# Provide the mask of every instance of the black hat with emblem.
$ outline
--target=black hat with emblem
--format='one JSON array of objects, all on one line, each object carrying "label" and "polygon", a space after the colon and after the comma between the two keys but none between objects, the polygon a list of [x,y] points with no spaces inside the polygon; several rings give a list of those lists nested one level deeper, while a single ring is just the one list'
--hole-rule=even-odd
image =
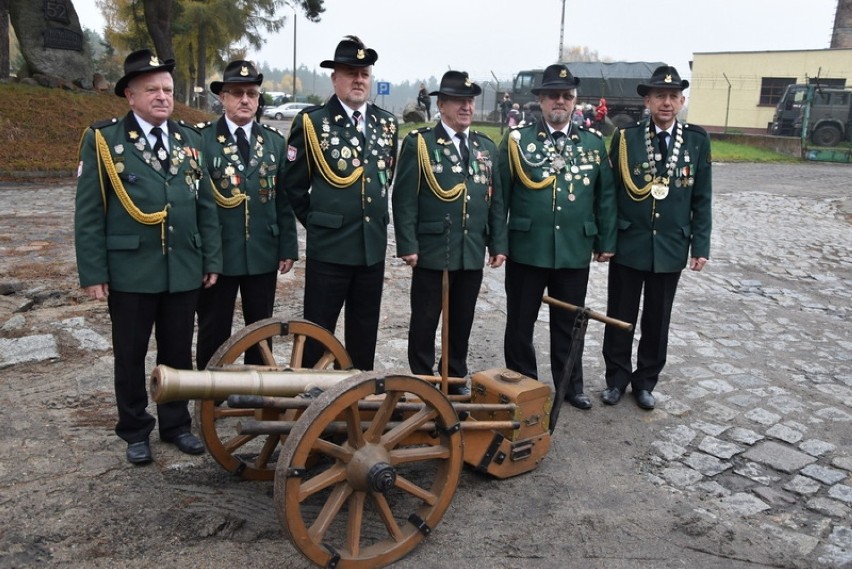
[{"label": "black hat with emblem", "polygon": [[365,67],[373,65],[378,58],[377,51],[365,47],[364,43],[356,36],[352,35],[347,35],[338,43],[333,60],[325,60],[320,63],[320,67],[333,69],[336,65],[345,65],[353,67]]},{"label": "black hat with emblem", "polygon": [[431,96],[441,95],[459,97],[473,97],[481,94],[481,88],[476,84],[472,82],[466,72],[450,70],[445,73],[442,78],[438,90],[428,94]]},{"label": "black hat with emblem", "polygon": [[574,89],[580,84],[580,79],[572,75],[566,64],[553,64],[547,67],[543,73],[541,84],[537,87],[531,89],[532,94],[539,95],[542,91]]},{"label": "black hat with emblem", "polygon": [[246,83],[250,84],[261,85],[263,81],[263,74],[258,72],[254,65],[251,62],[243,60],[236,60],[229,63],[224,70],[222,81],[212,81],[210,84],[210,89],[214,94],[219,95],[225,83]]},{"label": "black hat with emblem", "polygon": [[681,79],[676,69],[671,66],[659,66],[653,73],[651,79],[646,83],[637,85],[637,93],[641,96],[647,96],[651,89],[668,89],[683,90],[689,87],[689,82]]},{"label": "black hat with emblem", "polygon": [[142,74],[159,71],[163,71],[172,72],[175,67],[175,63],[174,59],[169,59],[162,61],[149,49],[143,49],[130,53],[126,58],[124,64],[124,75],[116,84],[114,90],[115,94],[120,97],[125,97],[124,91],[127,87],[130,80]]}]

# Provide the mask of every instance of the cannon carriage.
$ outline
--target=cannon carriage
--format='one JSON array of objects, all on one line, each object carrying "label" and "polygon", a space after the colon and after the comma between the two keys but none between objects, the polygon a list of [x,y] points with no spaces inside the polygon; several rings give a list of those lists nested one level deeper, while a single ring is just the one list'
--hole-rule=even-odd
[{"label": "cannon carriage", "polygon": [[[177,399],[196,399],[197,424],[208,453],[226,470],[249,480],[274,480],[275,511],[287,536],[300,552],[321,567],[381,567],[402,558],[427,536],[442,518],[455,493],[464,464],[500,479],[532,470],[540,464],[550,447],[549,417],[554,396],[549,386],[502,368],[471,375],[471,395],[447,395],[447,385],[465,380],[441,377],[424,378],[404,373],[352,371],[348,354],[332,334],[311,322],[270,318],[245,327],[222,345],[204,371],[177,370],[158,365],[151,377],[151,395],[159,403]],[[325,354],[312,369],[302,367],[303,349],[308,339],[322,343]],[[239,363],[242,353],[255,344],[260,347],[266,366],[250,366]]]}]

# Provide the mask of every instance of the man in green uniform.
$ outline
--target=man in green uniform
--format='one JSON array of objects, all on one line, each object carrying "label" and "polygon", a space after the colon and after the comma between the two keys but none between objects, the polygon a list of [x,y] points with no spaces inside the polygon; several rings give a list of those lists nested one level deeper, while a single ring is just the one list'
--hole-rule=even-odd
[{"label": "man in green uniform", "polygon": [[[124,76],[116,83],[115,95],[126,97],[131,110],[125,117],[98,122],[85,131],[81,145],[75,213],[75,241],[80,282],[92,299],[107,300],[112,327],[118,421],[115,432],[128,443],[126,457],[133,464],[151,463],[152,457],[148,439],[156,421],[147,411],[145,360],[152,328],[156,329],[157,363],[180,369],[192,369],[192,342],[195,309],[200,288],[214,285],[221,268],[221,245],[215,202],[201,162],[200,137],[192,128],[169,119],[173,109],[173,60],[160,61],[149,49],[132,52],[124,62]],[[157,405],[160,439],[174,444],[183,452],[200,455],[205,447],[190,433],[191,421],[186,400]]]},{"label": "man in green uniform", "polygon": [[[283,188],[283,171],[285,163],[285,137],[276,129],[255,121],[263,77],[249,61],[237,60],[227,64],[222,81],[213,81],[209,89],[222,100],[224,113],[220,120],[201,126],[205,167],[212,181],[222,234],[223,268],[216,285],[202,291],[198,305],[198,324],[197,367],[205,369],[210,358],[231,333],[236,296],[239,289],[244,321],[247,325],[272,316],[278,272],[287,274],[298,254],[295,219]],[[247,350],[244,359],[246,364],[264,364],[260,350],[254,346]]]},{"label": "man in green uniform", "polygon": [[411,372],[421,375],[432,375],[435,362],[435,334],[442,307],[442,282],[444,270],[448,272],[449,290],[449,354],[442,354],[441,358],[447,358],[448,374],[453,377],[465,377],[468,372],[467,363],[468,345],[476,303],[482,281],[486,247],[490,250],[489,266],[496,269],[503,264],[507,250],[504,207],[500,181],[496,174],[497,149],[492,140],[483,134],[469,129],[475,109],[474,99],[482,90],[461,71],[447,71],[442,78],[439,90],[429,94],[436,97],[441,120],[435,127],[412,131],[402,144],[398,174],[393,193],[394,226],[398,256],[413,268],[408,355]]},{"label": "man in green uniform", "polygon": [[631,363],[633,334],[607,327],[603,347],[607,387],[601,396],[605,404],[616,405],[630,384],[637,404],[644,409],[654,409],[655,402],[652,392],[666,361],[669,327],[674,298],[683,267],[688,264],[690,270],[699,271],[706,265],[710,250],[712,189],[710,138],[702,128],[676,120],[684,102],[683,91],[690,83],[681,79],[675,67],[661,66],[655,70],[649,82],[636,87],[650,113],[649,119],[614,133],[610,151],[618,193],[618,226],[617,253],[610,263],[608,279],[608,316],[636,324],[643,290],[641,333],[635,371]]},{"label": "man in green uniform", "polygon": [[[379,56],[356,36],[346,36],[337,46],[333,60],[323,61],[319,66],[334,69],[331,76],[335,94],[324,105],[305,109],[294,119],[289,136],[284,186],[297,218],[306,228],[306,253],[304,317],[334,332],[342,308],[345,304],[345,322],[344,343],[356,369],[373,370],[386,257],[388,214],[388,191],[393,177],[398,139],[396,117],[370,102],[372,66]],[[309,339],[302,362],[307,366],[315,365],[322,354],[322,345]]]},{"label": "man in green uniform", "polygon": [[[509,131],[500,144],[500,172],[508,206],[509,258],[506,269],[507,317],[504,344],[506,367],[538,379],[533,333],[545,288],[551,297],[579,306],[585,305],[591,258],[606,262],[615,252],[616,228],[616,200],[611,169],[600,132],[571,123],[579,82],[563,63],[546,67],[540,86],[531,90],[538,96],[542,114],[539,120]],[[553,381],[557,389],[562,381],[569,381],[562,389],[568,402],[579,409],[591,409],[591,401],[583,391],[583,374],[581,358],[576,358],[572,370],[565,370],[572,345],[572,332],[576,314],[551,305],[550,310],[550,356]],[[576,348],[582,354],[582,344]]]}]

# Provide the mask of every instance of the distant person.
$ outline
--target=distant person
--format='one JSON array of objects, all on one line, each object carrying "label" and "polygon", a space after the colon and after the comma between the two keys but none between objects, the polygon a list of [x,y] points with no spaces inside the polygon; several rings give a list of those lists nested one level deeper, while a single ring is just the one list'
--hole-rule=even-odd
[{"label": "distant person", "polygon": [[593,126],[595,116],[594,109],[593,105],[586,103],[583,108],[583,123],[585,127],[589,128]]},{"label": "distant person", "polygon": [[602,130],[605,124],[608,113],[607,103],[605,98],[600,98],[598,104],[595,109],[595,113],[594,122],[593,126],[598,130]]},{"label": "distant person", "polygon": [[[508,125],[508,122],[507,122],[510,111],[515,107],[509,93],[505,92],[501,101],[499,105],[501,116],[501,124]],[[514,126],[513,124],[508,126]]]},{"label": "distant person", "polygon": [[431,98],[426,87],[424,83],[421,83],[417,98],[418,104],[426,113],[428,121],[431,121]]},{"label": "distant person", "polygon": [[[398,139],[398,122],[392,114],[370,103],[372,67],[379,55],[355,36],[346,36],[337,46],[333,59],[321,62],[320,67],[333,69],[331,76],[334,94],[324,105],[306,108],[293,121],[289,137],[284,185],[297,219],[306,227],[306,251],[304,317],[333,332],[345,304],[344,343],[356,369],[373,370],[384,277],[389,217],[388,196],[394,173]],[[318,342],[308,340],[303,360],[306,367],[312,367],[322,355],[323,347]]]},{"label": "distant person", "polygon": [[266,104],[264,95],[261,91],[258,101],[257,108],[255,114],[255,121],[260,123],[263,117],[263,112]]},{"label": "distant person", "polygon": [[519,125],[522,119],[522,115],[520,111],[520,105],[517,103],[513,103],[511,110],[508,113],[506,120],[506,125],[510,127],[514,127]]},{"label": "distant person", "polygon": [[578,126],[584,126],[584,105],[578,102],[574,105],[574,109],[571,117],[572,123]]},{"label": "distant person", "polygon": [[[494,269],[503,264],[507,250],[503,197],[496,171],[497,148],[490,137],[470,129],[475,109],[474,100],[482,91],[463,71],[446,71],[436,94],[440,120],[433,128],[417,129],[409,134],[402,143],[398,174],[393,191],[393,214],[398,256],[412,269],[411,294],[411,315],[408,340],[408,356],[411,372],[421,375],[434,375],[436,331],[442,309],[442,281],[445,270],[448,274],[449,290],[449,353],[441,354],[438,369],[446,362],[451,377],[464,377],[468,374],[467,359],[470,335],[481,284],[487,248],[490,255],[487,262]],[[450,393],[465,393],[466,387],[453,385]]]},{"label": "distant person", "polygon": [[124,76],[116,83],[115,94],[126,99],[131,111],[122,118],[97,122],[85,131],[81,145],[75,208],[75,244],[80,283],[91,298],[107,301],[112,328],[115,392],[119,418],[114,432],[127,443],[126,459],[137,466],[153,461],[148,437],[158,422],[160,440],[171,443],[186,454],[204,453],[203,443],[191,433],[191,419],[186,400],[157,405],[157,418],[148,413],[146,358],[152,328],[156,339],[156,363],[179,369],[192,369],[192,345],[195,311],[200,288],[215,285],[223,263],[216,206],[203,165],[200,136],[194,129],[170,120],[174,105],[173,59],[161,61],[151,50],[145,49],[130,53],[124,61]]},{"label": "distant person", "polygon": [[[209,87],[223,102],[224,114],[216,121],[201,127],[206,173],[212,181],[223,245],[223,267],[216,284],[202,291],[198,303],[198,334],[196,355],[197,369],[204,369],[215,352],[231,335],[236,298],[239,292],[244,323],[248,325],[272,316],[278,275],[289,272],[298,254],[298,243],[294,216],[283,187],[283,172],[286,155],[284,135],[276,129],[255,122],[262,97],[260,89],[264,78],[250,61],[234,60],[225,67],[222,81],[213,81]],[[245,353],[244,364],[266,365],[258,347],[252,346]]]},{"label": "distant person", "polygon": [[617,404],[629,385],[639,408],[654,409],[655,400],[652,394],[666,361],[670,320],[677,286],[684,266],[700,272],[708,261],[710,248],[712,188],[710,138],[702,128],[675,119],[685,103],[683,91],[690,83],[681,79],[675,67],[661,66],[654,71],[649,81],[638,86],[637,91],[650,113],[650,119],[614,132],[610,152],[617,187],[619,228],[616,254],[609,265],[608,284],[608,316],[635,324],[642,301],[641,332],[635,370],[631,362],[633,334],[607,327],[604,334],[603,353],[607,386],[602,395],[603,402],[610,405]]},{"label": "distant person", "polygon": [[[499,164],[501,182],[508,211],[508,230],[509,250],[505,280],[507,315],[504,338],[505,367],[533,378],[539,378],[533,339],[535,326],[545,290],[549,296],[576,306],[585,306],[591,260],[606,261],[615,253],[616,229],[616,199],[612,172],[601,135],[571,123],[579,81],[564,64],[553,64],[545,69],[540,87],[532,89],[541,108],[541,119],[510,132],[501,140]],[[572,370],[565,370],[573,342],[572,333],[577,313],[550,306],[550,362],[554,387],[569,382],[562,388],[566,402],[580,409],[589,409],[593,404],[584,392],[582,358],[577,358]]]}]

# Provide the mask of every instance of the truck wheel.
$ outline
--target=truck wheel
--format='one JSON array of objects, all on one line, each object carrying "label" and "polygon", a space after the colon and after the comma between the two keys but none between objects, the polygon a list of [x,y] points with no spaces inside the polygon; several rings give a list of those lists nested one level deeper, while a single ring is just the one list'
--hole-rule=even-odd
[{"label": "truck wheel", "polygon": [[836,126],[828,125],[824,125],[817,128],[812,135],[812,139],[813,143],[819,146],[835,146],[840,142],[842,135],[841,131]]},{"label": "truck wheel", "polygon": [[611,117],[611,121],[617,128],[622,128],[633,125],[636,122],[633,118],[626,114],[617,114]]}]

